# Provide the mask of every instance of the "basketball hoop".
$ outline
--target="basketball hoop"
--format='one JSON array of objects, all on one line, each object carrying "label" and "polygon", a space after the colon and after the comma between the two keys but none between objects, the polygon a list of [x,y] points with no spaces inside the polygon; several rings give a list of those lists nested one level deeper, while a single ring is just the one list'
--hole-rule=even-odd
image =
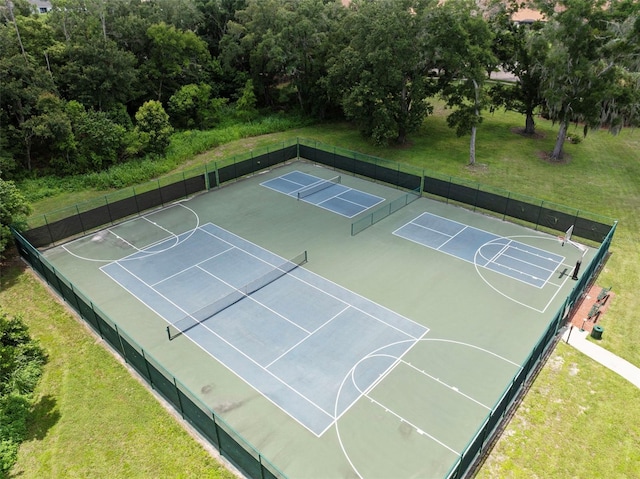
[{"label": "basketball hoop", "polygon": [[566,237],[564,236],[557,236],[557,241],[561,243],[561,246],[564,246],[566,241]]},{"label": "basketball hoop", "polygon": [[565,233],[566,234],[557,237],[559,242],[561,243],[561,246],[563,246],[568,242],[571,240],[571,236],[573,231],[573,225],[571,225]]}]

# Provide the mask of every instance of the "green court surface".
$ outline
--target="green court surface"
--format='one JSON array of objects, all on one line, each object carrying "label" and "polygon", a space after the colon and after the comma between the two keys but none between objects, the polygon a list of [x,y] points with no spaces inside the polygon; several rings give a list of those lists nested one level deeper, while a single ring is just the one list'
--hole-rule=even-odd
[{"label": "green court surface", "polygon": [[[283,175],[330,179],[337,173],[305,161],[297,161],[243,179],[46,251],[45,258],[161,365],[289,478],[373,478],[446,477],[524,363],[575,284],[570,275],[581,251],[545,233],[422,197],[352,237],[350,225],[379,206],[351,218],[338,207],[323,208],[324,197],[317,201],[300,201],[293,194],[260,185],[281,185]],[[193,297],[194,308],[213,302],[227,290],[212,293],[200,279],[207,274],[233,276],[248,259],[293,258],[302,251],[308,252],[308,262],[213,317],[219,324],[192,334],[192,330],[169,340],[166,328],[180,313],[164,313],[154,297],[165,283],[167,297]],[[327,297],[337,298],[353,310],[330,334],[322,334],[331,318],[306,336],[290,333],[290,322],[298,327],[333,306],[313,294],[302,293],[308,303],[293,297],[292,278]],[[389,203],[407,192],[343,173],[340,183],[341,202],[377,197]],[[278,387],[306,393],[309,404],[336,404],[328,414],[327,427],[308,425],[302,404],[284,397],[243,362],[231,356],[239,352],[259,373],[277,377]],[[293,312],[285,319],[262,324],[246,303],[280,301]],[[217,254],[207,239],[213,230],[244,251],[244,256],[206,267]],[[311,341],[315,343],[278,369],[271,365],[286,353]],[[208,342],[207,336],[223,336],[236,320],[246,329],[233,330],[223,346]],[[124,265],[128,280],[116,281],[106,272],[116,264]],[[126,265],[142,258],[146,261],[140,271]],[[584,259],[586,265],[594,255],[590,247]]]}]

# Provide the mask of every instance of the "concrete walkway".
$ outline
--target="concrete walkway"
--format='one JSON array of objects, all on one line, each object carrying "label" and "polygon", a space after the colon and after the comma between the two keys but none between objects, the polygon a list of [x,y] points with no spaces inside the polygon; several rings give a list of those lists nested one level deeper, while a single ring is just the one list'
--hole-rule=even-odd
[{"label": "concrete walkway", "polygon": [[580,329],[574,326],[573,328],[568,328],[563,335],[563,340],[568,343],[576,349],[588,356],[629,381],[640,389],[640,368],[637,367],[587,339],[588,331],[580,331]]}]

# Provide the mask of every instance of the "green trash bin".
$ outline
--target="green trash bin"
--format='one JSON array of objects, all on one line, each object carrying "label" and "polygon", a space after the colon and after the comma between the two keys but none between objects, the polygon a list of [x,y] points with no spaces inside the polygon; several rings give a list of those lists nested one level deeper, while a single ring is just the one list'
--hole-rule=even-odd
[{"label": "green trash bin", "polygon": [[603,326],[598,325],[594,325],[594,326],[591,333],[591,337],[598,340],[602,338],[602,334],[604,330]]}]

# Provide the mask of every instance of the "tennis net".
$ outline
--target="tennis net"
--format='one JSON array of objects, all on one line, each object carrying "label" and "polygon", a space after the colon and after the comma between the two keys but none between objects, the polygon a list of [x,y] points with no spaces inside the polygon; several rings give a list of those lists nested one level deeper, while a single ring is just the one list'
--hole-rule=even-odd
[{"label": "tennis net", "polygon": [[286,261],[279,266],[275,267],[265,274],[226,295],[221,298],[167,326],[167,333],[170,341],[199,324],[207,320],[245,298],[292,271],[299,266],[307,262],[307,250],[295,257]]},{"label": "tennis net", "polygon": [[297,192],[297,196],[298,200],[309,196],[315,193],[330,187],[336,184],[341,184],[341,176],[339,175],[335,177],[328,180],[321,180],[301,189]]}]

